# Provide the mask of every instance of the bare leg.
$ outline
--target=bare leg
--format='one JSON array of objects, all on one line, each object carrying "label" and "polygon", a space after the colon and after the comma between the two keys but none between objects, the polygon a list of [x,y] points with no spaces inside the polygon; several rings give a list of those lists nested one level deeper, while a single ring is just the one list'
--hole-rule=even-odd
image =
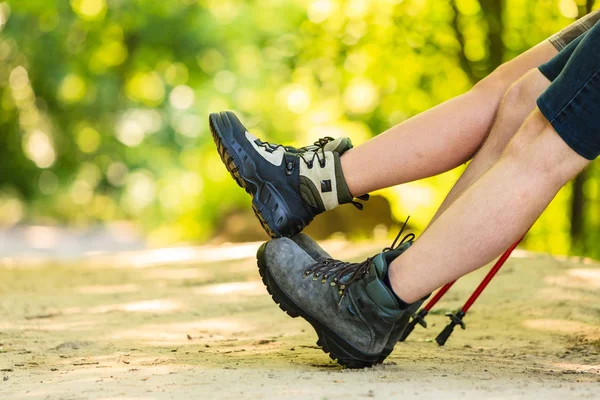
[{"label": "bare leg", "polygon": [[589,161],[576,153],[561,139],[538,109],[532,112],[497,162],[456,200],[403,255],[394,260],[390,267],[390,280],[398,296],[408,302],[414,302],[442,285],[484,265],[499,255],[515,241],[533,224],[562,186],[574,177],[588,165]]},{"label": "bare leg", "polygon": [[495,164],[510,140],[515,134],[526,118],[536,108],[536,100],[550,84],[547,78],[536,68],[528,72],[508,89],[502,101],[494,124],[488,137],[467,168],[456,183],[432,219],[431,224],[470,186],[482,175]]},{"label": "bare leg", "polygon": [[435,175],[454,168],[470,159],[486,137],[495,118],[498,107],[506,90],[527,72],[545,62],[558,53],[555,48],[549,41],[544,41],[511,61],[504,64],[468,92],[414,117],[392,128],[384,133],[345,153],[341,160],[345,178],[351,193],[357,196],[379,189]]}]

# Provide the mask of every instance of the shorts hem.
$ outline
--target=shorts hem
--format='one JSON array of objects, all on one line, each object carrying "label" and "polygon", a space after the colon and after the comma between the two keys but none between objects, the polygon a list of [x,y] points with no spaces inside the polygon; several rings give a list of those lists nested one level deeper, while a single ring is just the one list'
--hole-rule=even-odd
[{"label": "shorts hem", "polygon": [[567,43],[559,36],[553,36],[548,39],[548,40],[559,52],[564,49],[567,45]]},{"label": "shorts hem", "polygon": [[582,157],[588,160],[592,161],[596,159],[600,153],[600,146],[597,150],[591,145],[583,142],[577,138],[569,134],[574,128],[567,122],[563,121],[558,121],[557,117],[550,117],[551,113],[549,109],[538,99],[537,104],[540,111],[565,143],[574,151]]},{"label": "shorts hem", "polygon": [[553,82],[558,76],[559,75],[546,65],[548,64],[543,64],[538,67],[538,70],[551,82]]}]

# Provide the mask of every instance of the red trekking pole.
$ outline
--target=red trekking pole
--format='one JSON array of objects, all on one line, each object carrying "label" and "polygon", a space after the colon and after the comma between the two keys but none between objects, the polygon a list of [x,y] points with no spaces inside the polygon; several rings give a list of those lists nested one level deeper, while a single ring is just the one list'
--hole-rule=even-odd
[{"label": "red trekking pole", "polygon": [[463,330],[467,328],[462,320],[470,308],[500,269],[523,238],[523,236],[509,248],[500,258],[485,277],[474,292],[459,311],[455,313],[447,313],[446,316],[450,317],[450,322],[436,338],[438,345],[443,346],[453,332],[456,326],[460,325]]},{"label": "red trekking pole", "polygon": [[[468,310],[473,304],[506,261],[523,238],[523,237],[507,250],[500,258],[464,305],[462,309],[455,314],[451,313],[445,314],[451,318],[451,323],[436,337],[436,342],[440,345],[444,345],[453,331],[456,325],[460,325],[463,330],[466,326],[462,320]],[[417,324],[427,328],[427,324],[424,318],[427,316],[430,311],[454,284],[456,280],[443,286],[425,306],[416,314],[412,316],[412,319],[406,328],[400,339],[402,343],[412,332]]]}]

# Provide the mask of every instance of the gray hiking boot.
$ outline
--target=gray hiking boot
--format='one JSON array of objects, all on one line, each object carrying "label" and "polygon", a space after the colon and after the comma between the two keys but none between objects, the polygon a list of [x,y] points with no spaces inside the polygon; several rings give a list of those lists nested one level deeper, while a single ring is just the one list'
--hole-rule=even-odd
[{"label": "gray hiking boot", "polygon": [[[381,363],[391,354],[403,333],[408,325],[411,315],[418,311],[424,301],[418,301],[418,302],[411,304],[401,318],[395,325],[385,346],[381,353],[377,363]],[[313,258],[315,264],[324,260],[332,258],[320,245],[309,236],[303,233],[289,237],[293,241],[304,251]]]},{"label": "gray hiking boot", "polygon": [[257,255],[260,274],[269,292],[280,308],[293,317],[301,316],[311,324],[319,337],[317,344],[342,366],[353,368],[369,367],[384,360],[392,350],[407,322],[408,310],[400,308],[393,293],[383,282],[389,263],[408,248],[415,236],[410,233],[394,248],[387,248],[383,252],[360,263],[349,263],[331,259],[320,247],[310,244],[311,239],[306,236],[299,237],[274,239],[262,245]]}]

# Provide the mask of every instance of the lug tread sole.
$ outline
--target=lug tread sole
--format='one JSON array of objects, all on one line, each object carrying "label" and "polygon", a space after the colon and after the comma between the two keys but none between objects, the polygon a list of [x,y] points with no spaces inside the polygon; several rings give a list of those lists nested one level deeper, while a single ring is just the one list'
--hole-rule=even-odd
[{"label": "lug tread sole", "polygon": [[[238,157],[230,146],[230,144],[226,144],[220,132],[220,128],[217,123],[220,122],[226,127],[230,129],[232,128],[231,124],[224,113],[218,114],[211,114],[209,118],[209,122],[211,133],[221,159],[226,168],[237,184],[256,200],[258,201],[258,190],[247,183],[240,173],[242,167]],[[277,238],[282,236],[278,230],[270,226],[269,222],[264,217],[261,210],[253,202],[252,207],[255,215],[264,229],[270,237]]]},{"label": "lug tread sole", "polygon": [[[244,162],[250,162],[247,155],[242,158],[235,151],[235,140],[231,140],[231,144],[227,142],[222,132],[226,130],[233,131],[233,125],[229,119],[236,116],[230,116],[228,112],[211,114],[209,118],[209,122],[211,133],[221,159],[226,168],[238,185],[246,191],[252,198],[252,207],[255,215],[263,228],[271,238],[278,238],[284,236],[292,236],[300,232],[305,226],[301,224],[291,227],[288,225],[285,232],[278,228],[283,219],[280,212],[279,217],[275,217],[275,212],[280,209],[287,209],[282,199],[278,198],[276,193],[268,183],[262,183],[257,174],[255,182],[243,176]],[[266,200],[262,201],[260,198],[261,189],[267,192]],[[291,214],[288,209],[285,214],[285,218],[292,218]]]}]

